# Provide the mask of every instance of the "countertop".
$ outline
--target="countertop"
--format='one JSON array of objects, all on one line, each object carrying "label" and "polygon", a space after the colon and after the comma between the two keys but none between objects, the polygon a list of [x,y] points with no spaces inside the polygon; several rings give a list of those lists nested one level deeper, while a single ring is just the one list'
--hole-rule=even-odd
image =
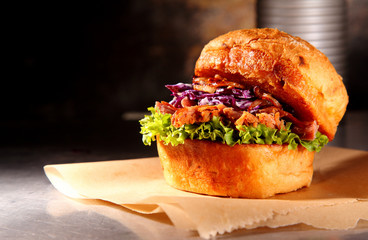
[{"label": "countertop", "polygon": [[[138,122],[125,119],[114,123],[98,122],[63,124],[48,123],[40,124],[10,124],[0,127],[2,134],[0,149],[0,239],[151,239],[200,239],[196,232],[188,232],[176,229],[165,215],[150,216],[134,213],[121,207],[113,206],[108,207],[95,202],[87,202],[70,199],[62,195],[50,184],[43,171],[43,166],[49,164],[127,159],[156,156],[156,147],[145,147],[141,142]],[[317,239],[368,239],[368,222],[361,222],[356,229],[345,231],[330,231],[314,229],[305,225],[298,225],[276,229],[262,228],[251,230],[241,230],[217,237],[221,239]],[[334,146],[364,150],[368,151],[368,111],[348,112],[339,128],[335,140],[328,145]]]}]

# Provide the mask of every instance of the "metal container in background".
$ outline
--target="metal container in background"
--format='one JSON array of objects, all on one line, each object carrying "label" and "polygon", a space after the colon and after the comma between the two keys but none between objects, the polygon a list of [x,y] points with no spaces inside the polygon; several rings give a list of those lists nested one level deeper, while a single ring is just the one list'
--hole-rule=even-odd
[{"label": "metal container in background", "polygon": [[257,5],[257,26],[262,28],[265,27],[276,28],[295,36],[298,36],[309,42],[326,55],[334,66],[338,73],[344,78],[346,77],[347,40],[346,27],[347,17],[345,0],[258,0]]}]

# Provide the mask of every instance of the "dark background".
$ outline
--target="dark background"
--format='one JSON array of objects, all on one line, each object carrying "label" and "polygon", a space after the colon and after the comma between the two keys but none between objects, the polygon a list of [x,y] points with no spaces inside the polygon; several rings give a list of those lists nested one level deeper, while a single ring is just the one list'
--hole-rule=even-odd
[{"label": "dark background", "polygon": [[[2,36],[9,41],[5,46],[6,50],[0,97],[0,106],[1,114],[0,125],[2,146],[41,146],[45,144],[57,144],[71,147],[77,151],[90,151],[102,146],[128,153],[140,143],[139,126],[132,112],[143,112],[157,100],[169,100],[169,92],[164,88],[165,84],[191,81],[195,61],[203,45],[216,36],[231,30],[255,26],[255,1],[223,1],[161,0],[127,0],[112,2],[108,1],[76,2],[57,1],[12,3],[6,28],[10,31]],[[368,1],[360,0],[348,1],[348,73],[345,80],[350,98],[349,111],[367,111],[368,67]],[[152,154],[154,150],[142,149],[142,156]]]}]

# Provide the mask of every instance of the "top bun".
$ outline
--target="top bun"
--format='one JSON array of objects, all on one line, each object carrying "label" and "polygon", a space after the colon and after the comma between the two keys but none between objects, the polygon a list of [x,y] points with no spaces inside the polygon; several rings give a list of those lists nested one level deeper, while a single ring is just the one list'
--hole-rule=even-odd
[{"label": "top bun", "polygon": [[225,82],[225,84],[246,87],[258,86],[263,90],[271,94],[280,101],[287,104],[293,108],[298,119],[305,121],[316,121],[319,125],[319,131],[327,136],[330,140],[334,139],[338,124],[344,115],[348,101],[347,92],[341,78],[326,56],[309,43],[303,40],[276,29],[249,29],[233,31],[218,37],[208,43],[203,49],[195,67],[195,77],[216,77],[214,81]]}]

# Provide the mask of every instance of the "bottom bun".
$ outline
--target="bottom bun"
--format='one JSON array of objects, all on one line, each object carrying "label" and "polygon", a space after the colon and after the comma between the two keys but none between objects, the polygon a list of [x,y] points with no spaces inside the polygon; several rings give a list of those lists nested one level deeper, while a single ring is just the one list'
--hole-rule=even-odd
[{"label": "bottom bun", "polygon": [[293,191],[306,186],[310,185],[313,174],[313,164],[314,152],[310,152],[303,147],[299,146],[294,150],[289,150],[287,145],[268,145],[252,144],[236,145],[232,147],[225,144],[212,142],[203,140],[185,140],[185,143],[177,146],[166,145],[161,141],[157,142],[158,151],[166,182],[171,186],[178,189],[203,194],[219,196],[254,198],[267,198],[279,193],[284,193]]}]

